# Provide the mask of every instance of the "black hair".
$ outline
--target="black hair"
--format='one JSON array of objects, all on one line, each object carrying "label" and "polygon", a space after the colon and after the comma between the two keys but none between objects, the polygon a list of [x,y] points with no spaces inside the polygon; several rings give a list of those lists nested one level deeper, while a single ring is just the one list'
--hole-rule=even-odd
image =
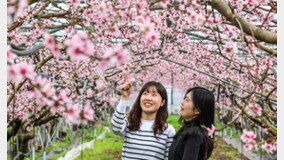
[{"label": "black hair", "polygon": [[[199,110],[199,113],[197,117],[193,119],[198,125],[199,126],[200,134],[203,136],[205,149],[205,153],[204,157],[207,159],[211,156],[214,146],[214,134],[213,137],[209,137],[207,129],[200,126],[204,126],[210,128],[211,128],[214,123],[215,111],[215,99],[213,93],[207,89],[202,87],[194,87],[189,89],[188,89],[186,93],[184,98],[185,98],[187,94],[191,92],[192,93],[192,97],[191,97],[195,108]],[[186,136],[182,134],[184,130],[184,125],[176,134],[174,137],[176,139],[178,135],[179,135]],[[181,117],[179,118],[179,122],[182,126],[184,123],[184,119],[185,118]]]},{"label": "black hair", "polygon": [[130,131],[135,131],[139,130],[140,126],[142,113],[142,109],[140,105],[140,100],[143,93],[145,91],[150,87],[152,86],[156,87],[157,90],[160,95],[165,102],[163,106],[159,108],[156,117],[153,127],[154,135],[156,138],[156,134],[160,134],[164,132],[164,131],[168,126],[167,120],[168,116],[167,102],[168,102],[167,92],[165,88],[161,83],[153,81],[150,81],[145,84],[144,85],[140,91],[136,100],[129,114],[128,119],[129,125],[127,126]]},{"label": "black hair", "polygon": [[211,128],[214,123],[215,101],[213,93],[206,89],[201,87],[195,87],[187,90],[186,95],[191,92],[192,92],[192,98],[194,106],[194,108],[196,108],[198,109],[200,113],[199,114],[196,118],[200,125],[203,125],[209,128]]}]

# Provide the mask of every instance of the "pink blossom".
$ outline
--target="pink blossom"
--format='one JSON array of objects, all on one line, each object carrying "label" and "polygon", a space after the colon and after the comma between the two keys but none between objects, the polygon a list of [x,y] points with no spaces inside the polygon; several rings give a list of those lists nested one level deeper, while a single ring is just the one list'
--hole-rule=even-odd
[{"label": "pink blossom", "polygon": [[67,108],[67,114],[70,116],[76,116],[77,114],[76,115],[78,108],[78,106],[74,105],[69,105]]},{"label": "pink blossom", "polygon": [[75,35],[70,39],[65,41],[65,43],[68,47],[67,49],[67,53],[71,58],[73,60],[83,60],[89,57],[92,53],[94,47],[92,43],[89,39],[87,33],[83,32],[82,33],[78,33]]},{"label": "pink blossom", "polygon": [[82,47],[77,45],[78,46],[69,47],[67,50],[67,52],[73,60],[83,60],[87,58],[87,57],[84,53]]},{"label": "pink blossom", "polygon": [[226,42],[224,46],[223,52],[226,53],[236,54],[237,52],[237,44],[233,42]]},{"label": "pink blossom", "polygon": [[51,107],[50,111],[52,115],[55,115],[57,113],[61,114],[65,109],[66,108],[61,105],[58,105],[56,104],[52,106]]},{"label": "pink blossom", "polygon": [[54,45],[51,49],[51,51],[55,58],[59,58],[60,56],[60,52],[61,54],[60,49],[57,45]]},{"label": "pink blossom", "polygon": [[85,107],[83,113],[84,118],[88,120],[93,120],[94,116],[94,112],[93,109],[92,109],[89,107]]},{"label": "pink blossom", "polygon": [[117,26],[115,26],[117,25],[113,26],[109,28],[109,32],[108,32],[110,35],[118,37],[121,33]]},{"label": "pink blossom", "polygon": [[277,150],[277,141],[275,141],[273,145],[274,150]]},{"label": "pink blossom", "polygon": [[16,13],[15,14],[15,18],[17,18],[23,15],[24,10],[27,6],[28,4],[26,0],[19,0],[19,1]]},{"label": "pink blossom", "polygon": [[203,25],[203,24],[205,21],[205,17],[202,15],[198,15],[196,21],[198,25]]},{"label": "pink blossom", "polygon": [[246,128],[243,132],[243,134],[241,136],[241,140],[245,143],[254,143],[255,141],[256,136],[253,131],[247,131]]},{"label": "pink blossom", "polygon": [[48,47],[50,50],[55,44],[55,42],[54,37],[49,34],[45,33],[47,34],[44,34],[44,46],[45,44],[47,48]]},{"label": "pink blossom", "polygon": [[83,118],[80,118],[80,122],[84,125],[87,125],[88,124],[88,120]]},{"label": "pink blossom", "polygon": [[34,128],[31,126],[29,126],[26,128],[28,132],[29,131],[30,131]]},{"label": "pink blossom", "polygon": [[50,20],[44,20],[43,23],[47,26],[51,25],[51,24]]},{"label": "pink blossom", "polygon": [[16,64],[18,65],[17,67],[19,75],[23,78],[21,79],[25,78],[29,78],[32,79],[35,75],[35,73],[32,65],[31,65],[24,63],[19,63],[21,64]]},{"label": "pink blossom", "polygon": [[273,146],[270,144],[266,143],[262,145],[262,149],[263,149],[268,153],[273,153]]},{"label": "pink blossom", "polygon": [[153,22],[152,24],[149,17],[147,16],[137,16],[135,19],[135,24],[138,28],[140,30],[144,33],[149,32],[151,30],[153,30],[154,26]]},{"label": "pink blossom", "polygon": [[18,75],[17,71],[15,67],[17,65],[9,65],[7,68],[7,77],[8,81],[18,82],[20,79]]},{"label": "pink blossom", "polygon": [[35,75],[35,73],[33,69],[33,66],[26,63],[18,63],[20,64],[10,65],[9,65],[7,69],[8,69],[8,74],[7,72],[8,78],[8,80],[12,80],[12,81],[16,82],[24,80],[24,78],[26,78],[33,79],[33,78]]},{"label": "pink blossom", "polygon": [[254,70],[257,72],[259,72],[260,68],[261,67],[257,66],[253,68],[255,69]]},{"label": "pink blossom", "polygon": [[12,22],[12,16],[11,16],[15,11],[15,10],[14,6],[7,6],[7,19],[8,17],[7,22],[8,24]]},{"label": "pink blossom", "polygon": [[67,108],[66,122],[69,123],[79,124],[80,123],[79,118],[80,120],[79,116],[78,107],[77,105],[68,105]]},{"label": "pink blossom", "polygon": [[262,5],[266,5],[267,4],[269,0],[260,0],[260,2]]},{"label": "pink blossom", "polygon": [[66,94],[66,91],[65,90],[61,90],[59,96],[59,100],[64,103],[68,103],[70,101]]},{"label": "pink blossom", "polygon": [[106,65],[110,63],[115,64],[121,65],[123,62],[127,61],[130,57],[128,50],[122,48],[124,47],[120,44],[118,44],[111,48],[107,48],[104,55],[103,56],[101,61],[100,62],[100,67],[104,68]]},{"label": "pink blossom", "polygon": [[36,87],[40,87],[44,85],[46,83],[46,79],[40,76],[37,76],[34,82],[34,84]]},{"label": "pink blossom", "polygon": [[139,29],[146,21],[145,17],[141,16],[137,16],[135,19],[135,23],[137,27],[138,25]]},{"label": "pink blossom", "polygon": [[35,97],[35,91],[33,90],[28,92],[27,91],[27,96],[30,100],[31,99]]},{"label": "pink blossom", "polygon": [[38,104],[43,105],[53,106],[54,105],[54,101],[50,100],[45,97],[38,91],[34,93],[36,93],[38,94],[35,94],[36,98]]},{"label": "pink blossom", "polygon": [[218,16],[213,17],[215,18],[215,20],[217,23],[222,21],[222,18]]},{"label": "pink blossom", "polygon": [[210,137],[213,137],[214,132],[218,129],[212,124],[212,127],[211,128],[207,128],[208,134]]},{"label": "pink blossom", "polygon": [[68,2],[75,7],[76,7],[80,6],[80,1],[82,0],[69,0]]},{"label": "pink blossom", "polygon": [[208,18],[207,22],[210,26],[214,24],[214,21],[212,17],[211,17],[209,18]]},{"label": "pink blossom", "polygon": [[114,50],[114,52],[117,58],[118,63],[121,65],[121,63],[122,63],[129,58],[129,52],[125,49],[123,49],[121,44],[117,45],[116,45],[113,50]]},{"label": "pink blossom", "polygon": [[197,18],[197,13],[196,12],[192,12],[192,13],[189,17],[189,21],[191,22],[195,22]]},{"label": "pink blossom", "polygon": [[251,144],[245,144],[244,147],[246,150],[251,150],[253,147],[253,145]]},{"label": "pink blossom", "polygon": [[35,29],[34,32],[33,32],[35,37],[37,37],[43,32],[39,29]]},{"label": "pink blossom", "polygon": [[261,114],[262,108],[260,107],[255,106],[251,106],[250,108],[257,116],[261,116]]},{"label": "pink blossom", "polygon": [[42,93],[43,91],[47,96],[52,97],[54,94],[55,96],[55,89],[53,88],[52,87],[49,83],[47,84],[45,84],[42,89]]},{"label": "pink blossom", "polygon": [[179,5],[178,9],[179,7],[179,10],[184,11],[185,10],[185,6],[183,5]]},{"label": "pink blossom", "polygon": [[110,62],[106,59],[101,59],[99,64],[102,69],[106,69],[105,68],[109,63]]},{"label": "pink blossom", "polygon": [[149,32],[146,32],[146,33],[145,37],[148,42],[150,43],[157,44],[159,41],[160,36],[159,32],[157,32],[152,29],[151,28]]},{"label": "pink blossom", "polygon": [[268,132],[270,130],[268,128],[264,128],[263,131],[264,132]]},{"label": "pink blossom", "polygon": [[87,95],[88,97],[94,95],[94,91],[93,90],[89,88],[88,90],[87,88]]}]

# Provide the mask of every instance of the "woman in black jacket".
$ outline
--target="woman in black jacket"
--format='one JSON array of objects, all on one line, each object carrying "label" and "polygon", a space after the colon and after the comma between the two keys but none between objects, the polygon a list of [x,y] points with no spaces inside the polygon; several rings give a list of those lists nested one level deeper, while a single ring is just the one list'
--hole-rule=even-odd
[{"label": "woman in black jacket", "polygon": [[174,137],[174,140],[170,148],[169,153],[169,160],[201,160],[208,159],[212,152],[214,147],[214,143],[213,138],[209,137],[208,132],[206,128],[211,128],[214,123],[214,104],[215,102],[213,93],[206,89],[201,87],[195,87],[189,89],[186,93],[184,99],[181,104],[180,116],[179,123],[183,124],[182,128],[178,131]]}]

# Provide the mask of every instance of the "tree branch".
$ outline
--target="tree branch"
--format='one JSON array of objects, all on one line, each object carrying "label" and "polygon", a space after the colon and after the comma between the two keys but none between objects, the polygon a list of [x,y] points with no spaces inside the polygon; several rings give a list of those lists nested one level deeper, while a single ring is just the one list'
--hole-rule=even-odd
[{"label": "tree branch", "polygon": [[277,51],[264,45],[264,44],[259,43],[255,43],[256,47],[257,47],[265,51],[271,55],[277,57]]},{"label": "tree branch", "polygon": [[39,44],[39,45],[34,47],[29,50],[22,50],[24,51],[18,50],[11,48],[11,51],[17,55],[18,56],[27,56],[35,54],[35,53],[41,49],[43,49],[45,46],[41,44]]},{"label": "tree branch", "polygon": [[255,37],[257,39],[266,42],[266,43],[277,44],[277,33],[270,32],[259,28],[252,24],[246,21],[242,16],[237,13],[233,13],[233,12],[229,5],[225,2],[221,0],[212,0],[211,4],[212,8],[216,9],[216,10],[235,26],[239,28],[241,28],[240,27],[235,19],[236,18],[237,18],[243,27],[245,33],[247,33],[247,34]]}]

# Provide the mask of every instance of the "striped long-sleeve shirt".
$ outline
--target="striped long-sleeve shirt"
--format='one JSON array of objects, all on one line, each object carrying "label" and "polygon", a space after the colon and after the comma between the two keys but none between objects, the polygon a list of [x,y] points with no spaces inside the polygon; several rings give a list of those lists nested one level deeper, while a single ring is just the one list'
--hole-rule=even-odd
[{"label": "striped long-sleeve shirt", "polygon": [[140,160],[161,160],[168,159],[169,149],[174,138],[172,138],[175,134],[175,130],[172,125],[168,124],[167,129],[161,134],[157,134],[155,139],[154,133],[152,128],[154,121],[150,121],[141,119],[140,131],[129,131],[127,127],[128,123],[126,116],[125,118],[126,112],[126,107],[129,106],[129,101],[120,100],[117,107],[115,112],[111,121],[111,130],[116,134],[122,135],[124,140],[122,154],[122,160],[135,160],[139,159]]}]

